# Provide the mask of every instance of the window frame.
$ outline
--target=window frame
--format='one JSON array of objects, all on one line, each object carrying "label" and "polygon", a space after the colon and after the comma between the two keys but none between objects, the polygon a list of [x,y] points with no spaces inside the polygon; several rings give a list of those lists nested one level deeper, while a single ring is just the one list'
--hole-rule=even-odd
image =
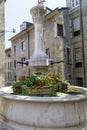
[{"label": "window frame", "polygon": [[64,34],[63,25],[62,23],[58,23],[54,22],[54,37],[63,37]]},{"label": "window frame", "polygon": [[21,41],[21,49],[22,51],[26,50],[26,45],[25,41]]},{"label": "window frame", "polygon": [[57,36],[63,36],[63,24],[59,24],[58,22],[57,27]]},{"label": "window frame", "polygon": [[17,64],[15,59],[14,62],[14,67],[16,70],[16,64]]},{"label": "window frame", "polygon": [[[76,48],[74,48],[74,57],[75,61],[74,59],[75,63],[75,68],[83,67],[82,66],[82,48],[80,47]],[[77,57],[80,56],[80,58]],[[76,53],[77,50],[77,55]],[[77,60],[77,58],[78,58],[78,59]]]},{"label": "window frame", "polygon": [[[80,18],[78,15],[77,17],[73,18],[72,22],[73,26],[73,36],[75,37],[80,35],[81,31]],[[78,24],[78,25],[77,26],[77,24]]]},{"label": "window frame", "polygon": [[16,49],[16,45],[14,45],[14,55],[15,55],[17,50]]},{"label": "window frame", "polygon": [[71,0],[71,8],[73,9],[79,6],[80,5],[80,1],[78,0]]},{"label": "window frame", "polygon": [[8,80],[10,80],[11,82],[12,77],[11,72],[8,72]]},{"label": "window frame", "polygon": [[8,62],[8,69],[11,69],[11,62]]}]

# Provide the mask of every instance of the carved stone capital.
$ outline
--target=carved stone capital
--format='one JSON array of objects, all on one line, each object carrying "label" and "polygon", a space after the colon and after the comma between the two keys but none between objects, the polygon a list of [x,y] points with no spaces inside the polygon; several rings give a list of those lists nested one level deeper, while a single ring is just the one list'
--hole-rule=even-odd
[{"label": "carved stone capital", "polygon": [[42,24],[44,22],[44,18],[46,13],[46,8],[45,10],[43,6],[36,6],[34,7],[30,10],[32,17],[34,23],[41,23]]}]

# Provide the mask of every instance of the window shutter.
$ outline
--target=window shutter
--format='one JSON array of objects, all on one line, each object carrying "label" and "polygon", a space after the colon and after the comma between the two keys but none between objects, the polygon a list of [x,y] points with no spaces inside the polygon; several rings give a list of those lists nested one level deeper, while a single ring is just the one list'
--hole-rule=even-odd
[{"label": "window shutter", "polygon": [[77,31],[80,30],[80,18],[78,17],[74,19],[73,22],[73,27],[75,33]]},{"label": "window shutter", "polygon": [[77,49],[79,50],[76,50],[76,62],[82,62],[82,56],[81,49]]},{"label": "window shutter", "polygon": [[75,66],[78,67],[82,67],[82,49],[80,48],[76,48],[75,51]]}]

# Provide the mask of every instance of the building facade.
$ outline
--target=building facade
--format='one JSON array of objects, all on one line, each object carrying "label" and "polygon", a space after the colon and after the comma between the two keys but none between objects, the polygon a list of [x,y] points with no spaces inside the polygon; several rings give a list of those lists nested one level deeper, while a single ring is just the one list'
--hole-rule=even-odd
[{"label": "building facade", "polygon": [[74,85],[82,86],[87,87],[87,50],[86,52],[87,48],[87,1],[85,0],[66,0],[67,7],[69,7],[69,14],[70,30],[70,35],[71,33],[70,39],[71,43],[72,59],[72,81]]},{"label": "building facade", "polygon": [[12,65],[11,52],[11,48],[7,48],[9,49],[5,49],[5,86],[10,86],[12,83]]},{"label": "building facade", "polygon": [[[86,38],[87,30],[87,23],[86,25],[87,17],[87,1],[85,0],[66,0],[66,4],[67,8],[63,8],[59,9],[57,8],[54,10],[49,10],[48,13],[45,18],[44,29],[44,45],[46,52],[51,59],[54,59],[54,61],[61,61],[61,60],[65,61],[58,64],[54,64],[53,66],[49,67],[49,69],[48,73],[56,73],[58,74],[65,79],[69,81],[74,85],[87,87],[87,50],[86,52],[87,46],[87,36]],[[25,22],[19,27],[21,27],[20,32],[16,35],[10,39],[12,43],[12,70],[13,74],[12,81],[14,81],[22,77],[26,76],[30,76],[33,72],[28,66],[17,64],[17,61],[24,61],[28,59],[29,59],[33,52],[34,48],[34,25],[30,23],[26,22]]]},{"label": "building facade", "polygon": [[[49,67],[48,73],[54,73],[58,74],[65,79],[69,80],[70,82],[71,78],[71,56],[70,54],[71,50],[70,41],[69,34],[70,36],[69,26],[66,25],[69,25],[69,19],[68,10],[67,8],[63,8],[59,9],[57,8],[54,10],[50,10],[50,12],[46,15],[44,24],[44,28],[43,32],[44,36],[44,46],[45,50],[49,57],[55,61],[65,61],[58,64],[55,64]],[[33,52],[34,48],[34,25],[30,23],[24,22],[23,22],[21,26],[20,32],[16,35],[10,39],[12,44],[11,56],[12,58],[12,81],[14,81],[20,79],[20,77],[29,76],[34,72],[29,68],[29,66],[17,64],[18,61],[24,61],[28,59],[29,59]],[[28,24],[28,28],[27,26]]]},{"label": "building facade", "polygon": [[0,87],[3,87],[5,84],[4,85],[5,81],[5,77],[4,79],[5,75],[5,65],[4,67],[5,59],[5,51],[4,53],[5,47],[4,43],[5,39],[5,24],[4,20],[5,22],[4,18],[5,14],[3,13],[5,13],[4,8],[5,2],[6,1],[2,0],[0,2]]}]

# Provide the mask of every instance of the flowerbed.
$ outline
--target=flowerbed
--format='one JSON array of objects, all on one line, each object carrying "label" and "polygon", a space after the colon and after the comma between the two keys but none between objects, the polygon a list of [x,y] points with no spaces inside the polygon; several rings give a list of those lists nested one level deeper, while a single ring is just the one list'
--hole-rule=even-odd
[{"label": "flowerbed", "polygon": [[31,76],[26,78],[23,80],[15,81],[17,82],[13,83],[13,90],[14,94],[22,95],[37,96],[58,96],[58,92],[65,93],[75,92],[75,94],[77,93],[81,93],[82,91],[75,90],[74,92],[73,88],[72,90],[70,85],[67,81],[63,80],[59,75],[52,74],[54,75],[48,74],[49,75],[41,74],[35,74]]}]

